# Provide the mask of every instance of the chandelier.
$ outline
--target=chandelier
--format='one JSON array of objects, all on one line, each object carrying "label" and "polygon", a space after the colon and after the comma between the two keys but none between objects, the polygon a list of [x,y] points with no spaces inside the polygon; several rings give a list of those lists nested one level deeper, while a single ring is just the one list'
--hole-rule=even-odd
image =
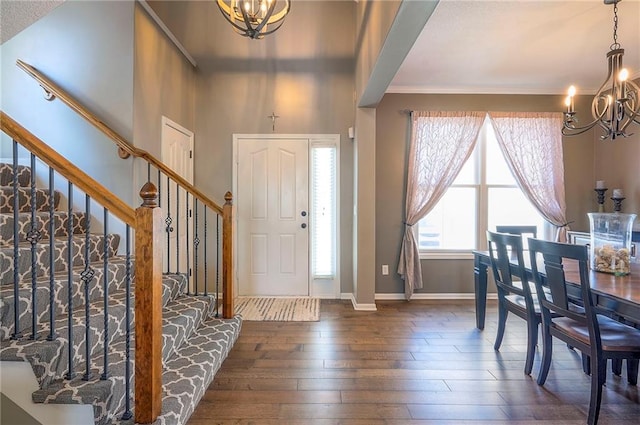
[{"label": "chandelier", "polygon": [[290,11],[290,0],[216,0],[218,6],[225,19],[233,26],[235,31],[241,35],[254,39],[261,39],[277,30],[282,24],[285,17]]},{"label": "chandelier", "polygon": [[617,3],[622,0],[604,0],[604,4],[614,4],[613,41],[607,54],[608,68],[608,73],[607,77],[595,95],[592,102],[592,111],[593,121],[585,126],[577,126],[578,120],[575,116],[574,101],[576,90],[574,86],[570,86],[565,103],[567,109],[564,113],[563,135],[572,136],[584,133],[597,125],[603,130],[601,140],[609,139],[614,140],[618,137],[629,137],[632,133],[625,132],[631,123],[640,124],[640,88],[629,77],[629,71],[623,67],[622,62],[624,51],[617,41],[618,7]]}]

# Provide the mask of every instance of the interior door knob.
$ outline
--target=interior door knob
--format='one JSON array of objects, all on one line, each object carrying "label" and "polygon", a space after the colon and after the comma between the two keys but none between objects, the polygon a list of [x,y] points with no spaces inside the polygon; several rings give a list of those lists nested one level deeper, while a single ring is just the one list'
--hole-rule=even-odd
[{"label": "interior door knob", "polygon": [[303,229],[307,227],[307,224],[306,223],[302,223],[301,225],[301,229],[302,227]]}]

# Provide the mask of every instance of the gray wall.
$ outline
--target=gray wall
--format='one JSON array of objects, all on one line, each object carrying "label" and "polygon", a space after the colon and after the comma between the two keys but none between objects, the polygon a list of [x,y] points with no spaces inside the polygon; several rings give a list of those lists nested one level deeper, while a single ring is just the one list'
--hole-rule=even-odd
[{"label": "gray wall", "polygon": [[[1,46],[2,76],[2,109],[29,130],[127,202],[132,201],[132,161],[118,159],[116,146],[60,101],[47,102],[37,83],[14,65],[18,58],[34,66],[79,100],[116,131],[130,140],[133,134],[133,2],[66,2],[41,19],[12,38]],[[8,151],[3,146],[2,156]]]},{"label": "gray wall", "polygon": [[[147,151],[157,158],[161,160],[161,122],[163,115],[190,131],[195,131],[195,102],[196,72],[194,68],[140,5],[136,2],[135,11],[135,53],[133,119],[133,143],[138,147]],[[141,160],[135,160],[136,183],[133,188],[139,189],[147,179],[146,162]],[[199,141],[196,134],[195,141]]]},{"label": "gray wall", "polygon": [[[404,210],[406,191],[406,174],[410,129],[410,120],[404,110],[466,110],[489,111],[558,111],[562,109],[563,96],[523,95],[426,95],[386,94],[377,109],[376,163],[376,293],[403,293],[403,282],[396,273],[403,231]],[[592,189],[595,184],[593,166],[593,134],[588,133],[578,137],[564,139],[563,150],[565,169],[565,188],[567,195],[567,220],[576,222],[579,228],[588,223],[585,212],[594,210],[596,204]],[[424,283],[423,293],[473,293],[473,260],[422,260]],[[389,264],[391,273],[387,276],[381,275],[381,264]],[[588,107],[586,99],[581,98],[575,108]]]},{"label": "gray wall", "polygon": [[[632,125],[627,131],[634,134],[628,138],[618,139],[614,142],[600,140],[601,131],[595,131],[595,144],[594,167],[596,180],[605,180],[606,184],[609,189],[605,206],[607,212],[611,212],[613,208],[613,202],[609,199],[614,188],[623,188],[626,198],[622,205],[622,211],[628,213],[634,213],[638,215],[635,221],[634,229],[640,231],[640,129],[639,125]],[[640,78],[634,82],[640,85]]]},{"label": "gray wall", "polygon": [[[341,283],[343,292],[352,292],[351,264],[352,180],[353,143],[347,136],[347,129],[354,124],[354,92],[352,55],[354,39],[354,6],[346,2],[296,2],[282,29],[263,40],[248,40],[236,34],[224,23],[216,43],[241,51],[249,49],[253,57],[234,57],[230,55],[211,62],[199,62],[198,88],[196,98],[196,131],[198,136],[196,162],[196,182],[201,189],[221,201],[224,193],[232,187],[232,134],[237,133],[272,133],[272,123],[267,117],[274,111],[278,116],[275,133],[287,134],[302,133],[337,133],[341,135],[341,213]],[[298,50],[295,46],[308,46],[312,50]],[[335,10],[335,14],[326,12],[328,8]],[[266,52],[276,53],[267,57]]]}]

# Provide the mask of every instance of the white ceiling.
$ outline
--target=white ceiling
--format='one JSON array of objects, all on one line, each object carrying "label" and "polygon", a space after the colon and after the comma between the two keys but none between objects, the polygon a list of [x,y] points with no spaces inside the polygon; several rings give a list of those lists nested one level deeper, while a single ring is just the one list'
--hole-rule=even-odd
[{"label": "white ceiling", "polygon": [[26,1],[2,0],[0,3],[0,45],[8,40],[19,32],[50,12],[54,8],[62,4],[65,0],[48,0]]},{"label": "white ceiling", "polygon": [[[613,7],[598,0],[441,0],[412,49],[401,66],[387,91],[401,93],[485,93],[552,94],[564,93],[570,84],[575,84],[580,93],[594,93],[605,80],[607,69],[606,55],[613,40]],[[624,0],[618,4],[618,41],[625,50],[624,64],[634,78],[640,78],[640,0]]]}]

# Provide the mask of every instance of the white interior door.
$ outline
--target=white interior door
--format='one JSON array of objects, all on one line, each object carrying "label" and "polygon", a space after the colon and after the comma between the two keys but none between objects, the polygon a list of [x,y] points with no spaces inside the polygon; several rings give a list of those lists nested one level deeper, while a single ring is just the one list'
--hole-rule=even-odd
[{"label": "white interior door", "polygon": [[239,295],[264,296],[309,296],[308,248],[308,139],[283,139],[271,138],[267,139],[239,139],[238,144],[237,184],[238,250],[237,264]]},{"label": "white interior door", "polygon": [[[167,249],[164,250],[165,254],[164,262],[165,268],[172,272],[188,273],[191,267],[187,263],[187,218],[186,191],[173,182],[168,182],[164,175],[161,182],[162,195],[161,204],[164,219],[170,218]],[[193,133],[163,116],[162,125],[162,162],[190,183],[193,183],[194,168],[193,163],[193,147],[194,137]],[[190,236],[194,234],[191,226],[188,230]],[[194,199],[190,199],[189,209],[193,208],[192,203]]]}]

